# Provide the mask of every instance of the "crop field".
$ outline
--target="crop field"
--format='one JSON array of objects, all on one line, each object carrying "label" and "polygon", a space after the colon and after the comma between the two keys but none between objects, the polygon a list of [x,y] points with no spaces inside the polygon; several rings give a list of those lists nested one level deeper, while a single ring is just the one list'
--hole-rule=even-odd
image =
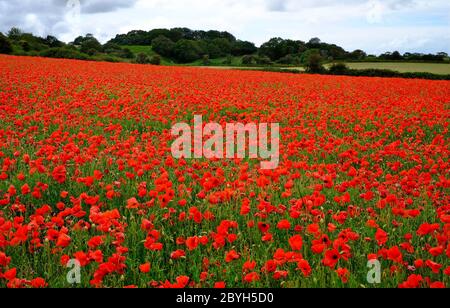
[{"label": "crop field", "polygon": [[402,63],[388,62],[363,62],[359,63],[346,63],[352,69],[384,69],[396,71],[403,73],[416,72],[425,72],[440,75],[450,75],[450,64],[438,63],[410,63],[406,62]]},{"label": "crop field", "polygon": [[[450,288],[450,81],[343,77],[142,65],[0,56],[0,288],[80,287],[199,288],[271,287],[278,288],[342,287],[357,288]],[[231,123],[280,123],[280,161],[276,170],[261,169],[258,159],[189,159],[172,157],[171,146],[175,139],[170,130],[177,123],[193,124],[195,115],[202,115],[204,122]]]}]

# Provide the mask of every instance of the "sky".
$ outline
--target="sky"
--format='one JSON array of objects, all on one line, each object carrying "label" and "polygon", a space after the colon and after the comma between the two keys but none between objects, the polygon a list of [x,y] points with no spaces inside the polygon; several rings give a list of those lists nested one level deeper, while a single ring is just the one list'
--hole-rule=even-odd
[{"label": "sky", "polygon": [[239,39],[251,41],[259,45],[273,37],[280,37],[307,41],[313,37],[319,37],[325,42],[338,44],[348,50],[362,49],[372,54],[378,54],[388,51],[435,53],[443,51],[450,54],[450,0],[444,0],[121,0],[0,0],[0,32],[6,33],[13,26],[38,35],[53,35],[66,42],[72,41],[77,36],[92,32],[100,41],[105,42],[118,34],[134,30],[150,30],[156,28],[186,27],[197,30],[216,30],[229,31]]}]

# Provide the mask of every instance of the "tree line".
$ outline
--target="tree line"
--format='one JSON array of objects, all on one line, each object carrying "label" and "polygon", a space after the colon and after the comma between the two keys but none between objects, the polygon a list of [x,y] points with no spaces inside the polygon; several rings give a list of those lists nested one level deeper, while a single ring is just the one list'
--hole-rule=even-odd
[{"label": "tree line", "polygon": [[[264,66],[277,65],[307,65],[313,67],[323,62],[344,61],[415,61],[438,62],[448,61],[448,55],[444,52],[433,54],[387,52],[378,56],[368,54],[362,50],[347,51],[338,45],[323,42],[318,38],[313,38],[307,41],[273,38],[263,44],[259,48],[252,42],[240,40],[229,32],[212,30],[208,31],[192,30],[188,28],[156,29],[148,31],[137,30],[118,35],[103,45],[91,34],[77,37],[74,41],[67,44],[59,40],[55,36],[40,37],[24,32],[17,28],[13,28],[5,35],[0,32],[0,53],[74,59],[85,59],[112,61],[134,61],[140,63],[160,64],[162,58],[167,59],[175,63],[190,63],[200,60],[206,65],[213,59],[224,59],[222,63],[230,65],[233,58],[240,57],[240,65],[260,65]],[[129,46],[146,46],[152,53],[134,53]]]}]

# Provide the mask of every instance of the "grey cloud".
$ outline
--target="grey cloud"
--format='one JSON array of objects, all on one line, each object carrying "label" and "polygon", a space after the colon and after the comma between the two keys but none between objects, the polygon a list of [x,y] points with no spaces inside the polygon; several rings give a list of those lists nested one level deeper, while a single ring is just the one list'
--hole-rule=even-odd
[{"label": "grey cloud", "polygon": [[[52,34],[57,35],[64,33],[70,25],[65,25],[67,12],[69,12],[68,3],[75,3],[79,1],[75,0],[43,0],[39,1],[31,0],[0,0],[0,32],[7,32],[11,27],[18,27],[25,31],[34,33],[40,35]],[[123,8],[133,7],[138,0],[121,1],[117,0],[81,0],[81,14],[90,14],[112,12],[118,9]]]},{"label": "grey cloud", "polygon": [[91,14],[100,13],[104,13],[114,11],[121,8],[129,8],[134,6],[134,4],[138,1],[134,0],[130,1],[112,0],[102,0],[104,1],[96,0],[86,0],[81,2],[81,7],[82,13]]},{"label": "grey cloud", "polygon": [[283,12],[300,10],[304,9],[317,8],[332,6],[364,5],[372,2],[376,2],[381,4],[387,8],[393,10],[400,10],[406,8],[413,7],[421,2],[418,0],[351,0],[343,0],[339,1],[333,0],[265,0],[266,7],[268,11],[279,12]]},{"label": "grey cloud", "polygon": [[268,0],[267,3],[267,7],[269,11],[280,12],[288,11],[287,10],[286,1],[284,0]]}]

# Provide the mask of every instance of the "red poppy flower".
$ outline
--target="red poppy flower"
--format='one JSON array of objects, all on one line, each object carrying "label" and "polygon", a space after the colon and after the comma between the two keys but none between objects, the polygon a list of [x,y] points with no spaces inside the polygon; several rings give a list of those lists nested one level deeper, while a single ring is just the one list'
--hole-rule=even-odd
[{"label": "red poppy flower", "polygon": [[17,273],[17,269],[15,268],[9,270],[5,272],[4,271],[3,277],[6,279],[11,281],[12,280],[16,278]]},{"label": "red poppy flower", "polygon": [[92,249],[96,249],[98,247],[103,244],[103,238],[101,236],[98,236],[94,237],[88,241],[88,247]]},{"label": "red poppy flower", "polygon": [[270,225],[265,223],[259,222],[258,224],[258,228],[261,232],[262,233],[264,234],[268,232],[270,228]]},{"label": "red poppy flower", "polygon": [[252,273],[246,274],[244,277],[244,281],[247,283],[251,283],[256,282],[260,280],[260,276],[257,273],[253,272]]},{"label": "red poppy flower", "polygon": [[277,228],[280,230],[289,230],[291,227],[291,225],[289,221],[287,220],[283,220],[278,223]]},{"label": "red poppy flower", "polygon": [[139,266],[139,268],[141,273],[149,273],[151,269],[151,265],[150,263],[146,263]]},{"label": "red poppy flower", "polygon": [[185,252],[182,250],[177,250],[173,252],[172,251],[171,258],[171,259],[176,260],[181,259],[179,258],[185,257]]},{"label": "red poppy flower", "polygon": [[226,259],[224,260],[228,263],[229,263],[240,258],[240,255],[234,250],[232,250],[226,254]]},{"label": "red poppy flower", "polygon": [[31,281],[30,283],[33,288],[44,288],[48,286],[48,285],[44,279],[42,278],[36,278],[32,280]]},{"label": "red poppy flower", "polygon": [[58,238],[57,241],[56,246],[64,248],[70,245],[71,239],[67,234],[61,233]]},{"label": "red poppy flower", "polygon": [[322,262],[325,266],[332,268],[334,268],[337,264],[339,262],[341,255],[340,257],[339,251],[335,250],[337,249],[331,249],[333,250],[328,250],[325,254],[325,256]]},{"label": "red poppy flower", "polygon": [[302,271],[302,272],[305,277],[309,277],[311,275],[312,271],[312,270],[308,261],[304,260],[299,260],[297,264],[298,264],[298,269]]},{"label": "red poppy flower", "polygon": [[186,241],[186,246],[190,251],[194,250],[199,246],[200,242],[198,237],[188,237]]},{"label": "red poppy flower", "polygon": [[336,272],[341,280],[344,284],[348,283],[350,275],[350,271],[349,273],[348,269],[343,268],[339,268]]},{"label": "red poppy flower", "polygon": [[66,177],[67,171],[65,167],[66,166],[59,166],[55,168],[54,169],[52,173],[53,179],[59,183],[59,184],[63,184],[66,180]]},{"label": "red poppy flower", "polygon": [[375,239],[377,240],[379,246],[383,246],[387,243],[388,239],[388,235],[384,230],[380,229],[378,229],[375,235]]},{"label": "red poppy flower", "polygon": [[298,251],[302,250],[303,244],[303,240],[301,236],[299,235],[295,235],[289,239],[289,243],[293,251]]}]

